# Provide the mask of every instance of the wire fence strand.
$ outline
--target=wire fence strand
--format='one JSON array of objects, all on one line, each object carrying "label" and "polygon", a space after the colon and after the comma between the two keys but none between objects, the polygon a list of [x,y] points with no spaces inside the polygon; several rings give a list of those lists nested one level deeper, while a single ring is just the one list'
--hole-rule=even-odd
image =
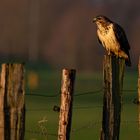
[{"label": "wire fence strand", "polygon": [[[61,93],[61,92],[56,93],[55,95],[53,92],[51,96],[51,94],[47,95],[47,92],[41,93],[38,92],[40,91],[36,92],[26,92],[26,94],[24,95],[29,96],[36,96],[50,98],[58,97]],[[82,96],[95,94],[103,92],[104,88],[103,87],[101,88],[96,90],[84,92],[78,93],[78,92],[73,95],[75,96]],[[135,89],[124,89],[123,92],[125,93],[128,92],[126,93],[136,92],[139,90]]]},{"label": "wire fence strand", "polygon": [[[88,122],[83,125],[76,128],[72,128],[71,131],[71,135],[75,135],[73,134],[80,132],[82,130],[89,129],[97,127],[98,124],[100,128],[101,126],[102,121],[98,120],[99,121],[93,120]],[[41,93],[37,92],[33,92],[28,91],[25,95],[27,96],[31,96],[50,98],[60,97],[61,92],[56,93],[56,94],[54,93],[50,94],[52,93],[47,94],[47,92]],[[79,97],[84,96],[84,97],[88,95],[100,94],[103,95],[104,87],[91,91],[83,92],[75,92],[74,97]],[[33,134],[34,136],[34,134],[42,136],[46,137],[45,136],[59,137],[57,133],[42,133],[41,131],[35,130],[25,129],[25,133],[28,133],[32,135]],[[73,105],[73,110],[88,110],[92,109],[101,108],[102,110],[103,105],[97,105],[93,104],[93,105],[74,106]],[[54,111],[53,108],[53,104],[52,107],[44,108],[27,108],[26,111],[29,112],[39,112],[43,111],[45,112]],[[140,123],[139,121],[135,120],[122,120],[121,123],[122,124],[128,125],[133,124]],[[135,89],[125,89],[124,88],[123,93],[134,93],[138,91]]]}]

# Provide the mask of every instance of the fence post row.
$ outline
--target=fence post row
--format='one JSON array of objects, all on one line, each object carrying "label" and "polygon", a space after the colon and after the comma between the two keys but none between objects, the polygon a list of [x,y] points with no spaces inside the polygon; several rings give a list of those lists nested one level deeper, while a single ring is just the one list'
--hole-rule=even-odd
[{"label": "fence post row", "polygon": [[121,101],[122,95],[123,81],[125,62],[125,60],[120,58],[117,58],[114,56],[105,55],[103,65],[104,86],[104,90],[103,105],[103,111],[102,128],[100,138],[100,140],[119,140],[120,125],[121,113]]},{"label": "fence post row", "polygon": [[71,123],[72,117],[72,106],[73,100],[74,84],[76,71],[75,70],[63,69],[62,74],[61,96],[61,103],[59,119],[58,137],[58,140],[70,140]]},{"label": "fence post row", "polygon": [[[24,68],[23,64],[3,64],[0,77],[0,140],[24,140],[25,126],[25,102],[24,97],[25,93],[24,86]],[[119,140],[120,125],[121,117],[121,101],[122,97],[123,81],[125,64],[125,60],[121,58],[116,58],[115,56],[111,56],[105,55],[104,58],[103,66],[104,88],[103,109],[102,128],[100,138],[100,140]],[[74,84],[75,80],[76,70],[63,69],[62,73],[61,98],[61,103],[59,119],[58,140],[70,140],[70,136],[72,116],[72,106],[73,102]],[[139,71],[138,84],[138,100],[140,103],[140,57],[139,59],[139,63],[138,67]]]},{"label": "fence post row", "polygon": [[0,124],[0,140],[24,140],[25,118],[25,112],[24,93],[25,95],[24,86],[24,68],[23,64],[3,64],[2,67],[0,82]]}]

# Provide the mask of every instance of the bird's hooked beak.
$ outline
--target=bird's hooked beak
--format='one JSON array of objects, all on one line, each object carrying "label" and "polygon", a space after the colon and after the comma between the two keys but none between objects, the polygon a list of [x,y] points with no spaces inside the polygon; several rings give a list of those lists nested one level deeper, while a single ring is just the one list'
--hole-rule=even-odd
[{"label": "bird's hooked beak", "polygon": [[95,18],[97,17],[93,18],[93,23],[96,22],[97,18]]}]

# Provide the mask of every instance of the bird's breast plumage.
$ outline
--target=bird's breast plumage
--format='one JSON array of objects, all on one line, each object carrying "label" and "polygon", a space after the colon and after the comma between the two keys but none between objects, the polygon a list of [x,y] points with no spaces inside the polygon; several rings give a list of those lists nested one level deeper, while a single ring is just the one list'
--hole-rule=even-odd
[{"label": "bird's breast plumage", "polygon": [[121,48],[120,47],[119,43],[118,43],[115,35],[113,29],[113,25],[111,24],[106,28],[102,27],[98,28],[97,32],[99,39],[101,42],[103,46],[108,51],[115,52],[119,52],[117,51]]}]

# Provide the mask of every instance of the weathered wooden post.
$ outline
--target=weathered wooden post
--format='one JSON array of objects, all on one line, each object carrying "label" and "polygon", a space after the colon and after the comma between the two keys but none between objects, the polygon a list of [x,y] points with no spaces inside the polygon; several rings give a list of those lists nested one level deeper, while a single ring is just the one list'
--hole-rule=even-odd
[{"label": "weathered wooden post", "polygon": [[24,87],[24,69],[23,64],[3,64],[2,67],[0,83],[0,140],[24,140],[25,119],[25,113],[24,94],[25,94]]},{"label": "weathered wooden post", "polygon": [[138,69],[138,97],[137,101],[138,107],[138,121],[139,131],[140,129],[140,58],[139,56]]},{"label": "weathered wooden post", "polygon": [[138,126],[140,132],[140,105],[138,103]]},{"label": "weathered wooden post", "polygon": [[121,100],[122,96],[123,80],[125,64],[125,60],[114,56],[105,55],[104,60],[103,67],[104,67],[103,71],[104,79],[104,90],[103,107],[103,111],[102,128],[101,133],[100,140],[119,140],[120,125],[121,115]]},{"label": "weathered wooden post", "polygon": [[138,104],[140,104],[140,57],[139,57],[138,70]]},{"label": "weathered wooden post", "polygon": [[74,84],[76,71],[74,70],[63,69],[62,73],[62,77],[61,94],[61,105],[60,110],[59,123],[58,136],[58,140],[70,140],[71,123],[72,117],[72,106],[73,100]]}]

